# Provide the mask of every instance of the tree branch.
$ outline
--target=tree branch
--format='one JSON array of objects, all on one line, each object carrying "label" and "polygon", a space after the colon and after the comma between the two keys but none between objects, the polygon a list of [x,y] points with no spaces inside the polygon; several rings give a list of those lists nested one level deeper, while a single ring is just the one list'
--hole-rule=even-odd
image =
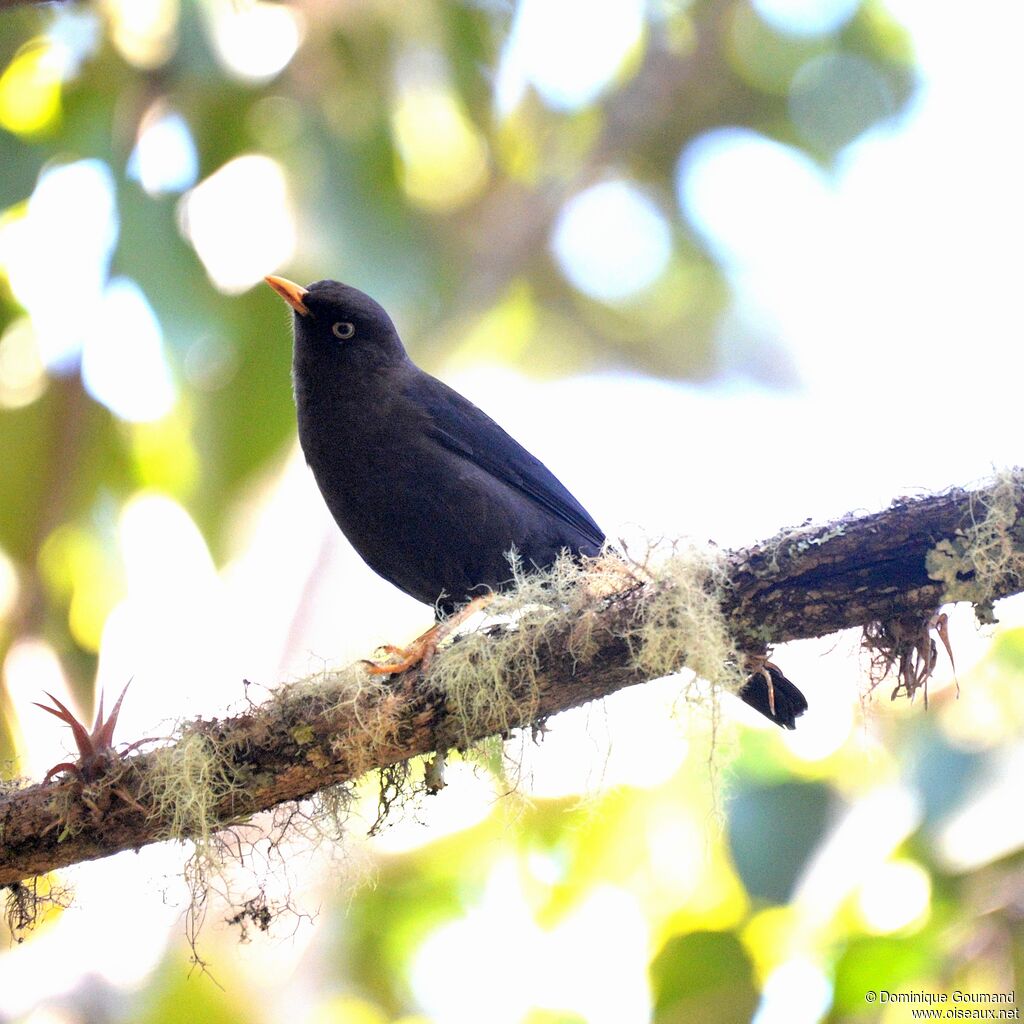
[{"label": "tree branch", "polygon": [[[677,577],[635,574],[612,592],[595,592],[584,609],[546,619],[537,645],[519,651],[506,667],[507,701],[482,702],[471,716],[431,682],[463,642],[438,653],[427,680],[419,669],[383,683],[360,667],[283,690],[264,705],[230,718],[189,722],[172,746],[127,757],[90,786],[74,778],[10,790],[0,796],[0,885],[9,885],[54,869],[169,838],[185,838],[245,820],[257,812],[303,798],[374,769],[525,726],[649,678],[635,641],[661,595],[681,586]],[[752,548],[722,554],[716,569],[717,587],[701,579],[742,650],[763,650],[766,643],[820,636],[845,628],[909,620],[926,624],[944,602],[967,600],[990,622],[993,600],[1024,590],[1024,470],[1015,470],[976,490],[953,489],[943,494],[898,499],[885,511],[787,531]],[[190,818],[174,800],[189,772],[202,777],[209,802]],[[481,636],[475,660],[516,629],[494,627]]]},{"label": "tree branch", "polygon": [[36,7],[55,7],[62,6],[66,0],[0,0],[0,11],[12,9],[19,7],[31,6]]}]

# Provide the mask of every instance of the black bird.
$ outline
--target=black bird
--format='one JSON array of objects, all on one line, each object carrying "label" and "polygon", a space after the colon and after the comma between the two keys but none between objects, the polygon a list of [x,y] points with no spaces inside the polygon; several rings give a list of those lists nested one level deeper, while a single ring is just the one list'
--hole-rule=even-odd
[{"label": "black bird", "polygon": [[[606,537],[590,515],[552,473],[474,404],[412,363],[386,310],[362,291],[329,279],[304,287],[272,275],[267,282],[294,310],[293,378],[300,444],[327,506],[353,547],[374,571],[412,597],[434,606],[439,618],[512,582],[508,554],[514,547],[525,566],[549,567],[562,550],[587,557],[599,554]],[[788,729],[807,706],[802,693],[769,663],[751,677],[739,696],[760,712]],[[377,667],[383,672],[398,672],[431,654],[440,636],[433,629],[406,650],[404,662]]]}]

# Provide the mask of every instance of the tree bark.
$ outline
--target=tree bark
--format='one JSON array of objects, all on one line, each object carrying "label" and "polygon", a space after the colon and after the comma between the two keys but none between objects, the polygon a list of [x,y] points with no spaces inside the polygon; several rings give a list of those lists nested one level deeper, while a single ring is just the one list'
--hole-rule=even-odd
[{"label": "tree bark", "polygon": [[42,7],[43,6],[51,7],[62,6],[65,0],[0,0],[0,11],[26,6]]},{"label": "tree bark", "polygon": [[[763,650],[766,644],[825,635],[841,629],[902,620],[920,621],[923,629],[944,602],[968,599],[990,621],[992,601],[1024,590],[1024,471],[1016,470],[977,490],[954,489],[938,495],[898,499],[882,513],[846,517],[828,524],[784,531],[769,541],[724,555],[726,582],[720,602],[741,650]],[[515,714],[473,719],[467,736],[465,719],[457,720],[441,695],[426,687],[419,668],[346,696],[330,683],[295,700],[273,699],[247,713],[222,719],[197,720],[182,730],[176,746],[200,739],[218,752],[218,769],[232,780],[212,801],[205,821],[221,828],[288,801],[296,801],[370,770],[533,723],[644,680],[629,643],[654,588],[673,584],[654,580],[605,597],[595,607],[592,641],[582,661],[573,643],[574,621],[560,622],[546,636],[531,665],[529,693],[524,686]],[[0,885],[9,885],[61,867],[189,833],[169,826],[165,812],[153,806],[150,778],[167,749],[128,756],[97,782],[87,786],[75,778],[9,790],[0,797]]]}]

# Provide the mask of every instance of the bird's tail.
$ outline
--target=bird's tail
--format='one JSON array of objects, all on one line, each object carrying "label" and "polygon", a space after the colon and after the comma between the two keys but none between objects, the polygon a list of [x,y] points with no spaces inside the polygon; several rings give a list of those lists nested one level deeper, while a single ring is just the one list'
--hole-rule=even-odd
[{"label": "bird's tail", "polygon": [[746,703],[781,727],[788,729],[795,729],[795,720],[807,710],[808,704],[802,692],[772,663],[765,662],[763,667],[749,677],[744,687],[739,691],[738,696]]}]

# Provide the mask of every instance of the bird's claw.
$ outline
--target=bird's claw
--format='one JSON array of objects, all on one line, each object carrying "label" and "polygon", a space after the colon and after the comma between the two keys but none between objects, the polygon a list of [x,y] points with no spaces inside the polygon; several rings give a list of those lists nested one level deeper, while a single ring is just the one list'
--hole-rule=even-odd
[{"label": "bird's claw", "polygon": [[453,614],[437,623],[406,647],[402,648],[392,645],[383,645],[378,649],[398,657],[398,662],[377,662],[364,658],[368,673],[375,675],[399,674],[419,665],[422,673],[427,671],[440,644],[460,626],[475,614],[487,606],[493,598],[493,594],[488,593],[474,598]]},{"label": "bird's claw", "polygon": [[372,675],[386,675],[399,674],[418,666],[425,672],[428,668],[442,637],[440,626],[436,625],[404,648],[393,645],[384,645],[379,649],[386,653],[397,657],[397,661],[380,662],[365,660],[368,672]]},{"label": "bird's claw", "polygon": [[781,670],[774,663],[770,661],[767,655],[753,654],[748,653],[745,657],[745,668],[753,676],[760,676],[765,682],[767,687],[768,703],[772,718],[776,716],[775,696],[775,689],[771,671],[774,670],[781,675]]},{"label": "bird's claw", "polygon": [[744,669],[750,673],[745,685],[738,691],[738,696],[750,706],[782,728],[791,729],[796,728],[796,719],[808,709],[807,701],[803,694],[765,654],[747,654],[744,661]]}]

